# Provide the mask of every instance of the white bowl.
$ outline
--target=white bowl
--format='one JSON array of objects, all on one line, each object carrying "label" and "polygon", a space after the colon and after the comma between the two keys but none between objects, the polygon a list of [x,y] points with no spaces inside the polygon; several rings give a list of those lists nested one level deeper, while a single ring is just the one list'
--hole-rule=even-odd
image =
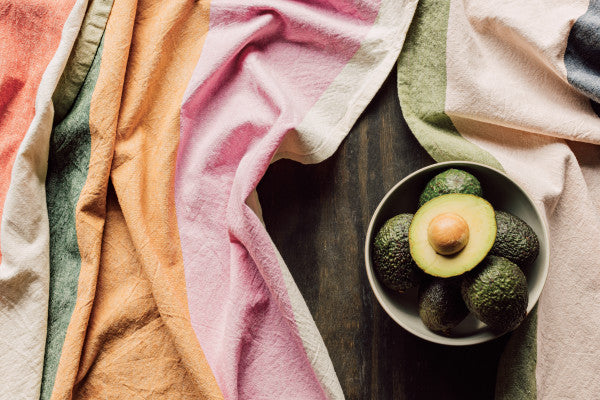
[{"label": "white bowl", "polygon": [[530,312],[538,300],[546,279],[549,265],[549,247],[548,230],[542,214],[525,191],[515,182],[503,173],[486,165],[471,162],[451,161],[431,165],[414,172],[406,177],[397,184],[384,196],[373,215],[368,228],[365,243],[365,258],[366,270],[370,285],[378,301],[390,317],[406,330],[421,338],[435,343],[460,346],[478,344],[501,336],[501,334],[490,329],[471,314],[446,336],[434,332],[425,327],[420,318],[418,313],[416,288],[400,294],[384,286],[377,277],[372,266],[371,248],[373,239],[383,224],[390,218],[401,213],[415,213],[418,207],[418,199],[427,182],[437,174],[449,168],[462,169],[474,175],[481,183],[483,190],[483,197],[491,203],[495,210],[510,212],[528,223],[538,236],[540,248],[538,256],[534,263],[523,270],[527,279],[529,296],[527,312]]}]

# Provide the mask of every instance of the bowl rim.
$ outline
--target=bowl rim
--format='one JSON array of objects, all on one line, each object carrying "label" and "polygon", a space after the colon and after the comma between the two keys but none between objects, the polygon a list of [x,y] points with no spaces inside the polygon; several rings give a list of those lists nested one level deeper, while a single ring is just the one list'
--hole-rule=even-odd
[{"label": "bowl rim", "polygon": [[549,231],[546,218],[537,205],[521,185],[502,171],[485,164],[468,161],[454,160],[434,163],[414,171],[402,179],[387,191],[372,214],[366,234],[364,251],[366,272],[370,287],[378,302],[387,314],[400,326],[414,335],[424,340],[435,343],[454,346],[467,346],[487,342],[502,336],[508,332],[496,334],[491,333],[473,337],[469,336],[456,338],[439,335],[432,332],[436,335],[428,338],[415,330],[394,314],[375,287],[376,279],[371,260],[371,242],[375,221],[383,206],[391,195],[405,182],[415,176],[432,169],[436,169],[445,165],[450,166],[471,165],[491,170],[505,177],[521,191],[532,206],[538,219],[541,223],[544,233],[544,245],[546,250],[541,271],[541,282],[536,293],[530,293],[534,300],[528,304],[527,313],[528,316],[539,300],[547,279],[549,267],[550,252]]}]

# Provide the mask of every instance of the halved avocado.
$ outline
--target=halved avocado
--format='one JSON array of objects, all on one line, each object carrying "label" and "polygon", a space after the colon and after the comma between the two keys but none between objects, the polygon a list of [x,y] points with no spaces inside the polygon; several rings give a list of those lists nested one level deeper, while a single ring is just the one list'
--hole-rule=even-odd
[{"label": "halved avocado", "polygon": [[414,216],[410,226],[408,235],[411,256],[418,266],[427,274],[439,277],[447,277],[456,276],[470,270],[483,260],[494,244],[497,229],[494,209],[487,201],[480,197],[468,194],[447,194],[435,198],[429,201],[418,210]]}]

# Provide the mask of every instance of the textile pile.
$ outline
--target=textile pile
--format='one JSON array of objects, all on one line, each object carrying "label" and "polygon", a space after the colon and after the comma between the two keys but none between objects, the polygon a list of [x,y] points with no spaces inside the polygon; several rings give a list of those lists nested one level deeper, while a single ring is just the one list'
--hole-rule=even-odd
[{"label": "textile pile", "polygon": [[256,187],[271,163],[284,157],[303,163],[318,163],[333,154],[396,64],[399,100],[405,118],[414,135],[436,161],[471,160],[502,169],[528,191],[545,214],[551,233],[551,270],[536,312],[511,337],[498,368],[496,399],[555,398],[595,398],[599,388],[600,352],[596,344],[600,319],[595,300],[600,296],[600,258],[592,255],[600,253],[600,153],[599,2],[555,1],[551,5],[425,0],[327,0],[296,1],[158,0],[5,0],[0,3],[0,379],[1,399],[159,398],[256,399],[341,399],[345,397],[321,336],[288,269],[262,222]]}]

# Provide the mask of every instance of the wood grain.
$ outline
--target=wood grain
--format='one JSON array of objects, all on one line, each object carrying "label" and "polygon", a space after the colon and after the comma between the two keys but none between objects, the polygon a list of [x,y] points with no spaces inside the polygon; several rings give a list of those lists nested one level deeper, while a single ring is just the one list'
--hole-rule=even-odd
[{"label": "wood grain", "polygon": [[396,93],[395,69],[333,157],[317,165],[303,165],[287,160],[278,161],[270,167],[258,188],[266,225],[297,283],[322,335],[347,399],[469,399],[484,400],[493,398],[497,363],[506,339],[469,347],[451,347],[433,344],[419,339],[398,326],[380,307],[371,290],[365,273],[363,245],[371,215],[387,190],[409,173],[433,162],[411,133],[402,116]]}]

